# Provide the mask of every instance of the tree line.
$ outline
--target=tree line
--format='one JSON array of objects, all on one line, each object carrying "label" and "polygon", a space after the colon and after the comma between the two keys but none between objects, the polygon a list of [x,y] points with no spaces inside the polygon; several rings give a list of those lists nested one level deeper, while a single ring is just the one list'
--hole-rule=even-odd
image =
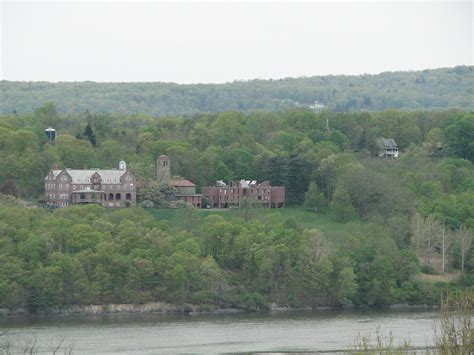
[{"label": "tree line", "polygon": [[67,305],[76,305],[165,301],[181,304],[189,303],[206,305],[210,307],[234,307],[249,310],[267,309],[271,303],[296,307],[309,306],[382,306],[396,303],[425,304],[437,304],[442,292],[466,285],[435,285],[417,279],[420,264],[414,251],[397,247],[391,230],[371,222],[367,224],[354,223],[344,237],[344,245],[338,245],[330,241],[320,230],[303,228],[296,221],[277,215],[270,221],[256,217],[250,219],[229,221],[218,215],[209,215],[200,226],[189,231],[184,228],[177,230],[164,221],[154,219],[152,215],[140,208],[108,210],[95,205],[78,206],[50,211],[26,206],[12,196],[0,195],[0,308],[16,309],[22,307],[33,313],[39,313]]},{"label": "tree line", "polygon": [[145,113],[157,116],[174,115],[190,115],[202,112],[218,112],[236,110],[248,112],[258,110],[279,110],[301,106],[325,107],[334,111],[377,111],[385,109],[436,109],[455,108],[469,110],[473,109],[473,96],[474,78],[472,66],[459,66],[451,68],[406,72],[386,72],[376,75],[361,75],[357,76],[335,75],[267,80],[238,81],[224,84],[204,84],[182,85],[171,83],[107,83],[79,82],[75,83],[21,82],[1,81],[0,86],[2,97],[0,104],[0,113],[31,113],[45,101],[54,101],[62,113],[81,113],[87,110],[98,112]]}]

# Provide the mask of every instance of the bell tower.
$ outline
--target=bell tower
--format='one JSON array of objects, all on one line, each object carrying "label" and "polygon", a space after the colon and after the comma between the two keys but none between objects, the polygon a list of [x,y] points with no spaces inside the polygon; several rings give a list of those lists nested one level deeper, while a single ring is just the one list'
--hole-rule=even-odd
[{"label": "bell tower", "polygon": [[157,161],[157,180],[160,185],[169,185],[170,183],[170,178],[171,174],[170,169],[170,161],[169,157],[163,154],[164,155],[160,155]]}]

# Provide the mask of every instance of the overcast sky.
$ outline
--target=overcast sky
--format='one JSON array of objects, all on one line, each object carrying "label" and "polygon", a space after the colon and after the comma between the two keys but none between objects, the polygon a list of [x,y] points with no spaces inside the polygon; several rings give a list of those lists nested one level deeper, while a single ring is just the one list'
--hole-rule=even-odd
[{"label": "overcast sky", "polygon": [[473,13],[472,2],[381,2],[253,3],[220,3],[92,2],[19,3],[1,1],[1,76],[3,80],[43,81],[158,81],[184,83],[209,82],[217,83],[258,78],[262,79],[319,75],[377,73],[385,71],[413,70],[473,64]]}]

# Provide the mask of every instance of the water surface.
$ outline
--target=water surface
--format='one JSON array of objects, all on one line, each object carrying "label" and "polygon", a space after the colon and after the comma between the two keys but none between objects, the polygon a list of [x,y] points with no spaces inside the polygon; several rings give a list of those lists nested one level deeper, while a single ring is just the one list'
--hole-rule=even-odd
[{"label": "water surface", "polygon": [[439,316],[436,311],[406,310],[335,310],[292,312],[279,312],[252,314],[247,313],[219,315],[213,314],[185,315],[156,314],[91,316],[31,319],[0,319],[0,328],[8,330],[8,338],[17,348],[35,339],[40,351],[46,352],[64,338],[63,347],[71,346],[75,354],[148,354],[171,353],[220,353],[243,352],[324,352],[350,349],[354,344],[358,336],[371,334],[374,338],[377,328],[387,338],[391,332],[396,344],[408,341],[413,346],[433,346],[435,323]]}]

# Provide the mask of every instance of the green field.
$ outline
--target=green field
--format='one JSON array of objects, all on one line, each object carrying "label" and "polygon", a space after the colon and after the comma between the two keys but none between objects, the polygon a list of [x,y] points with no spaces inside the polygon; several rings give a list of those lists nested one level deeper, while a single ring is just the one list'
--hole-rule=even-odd
[{"label": "green field", "polygon": [[331,213],[319,213],[300,207],[288,207],[281,209],[252,209],[248,210],[234,209],[218,210],[214,209],[210,210],[200,209],[147,209],[158,221],[162,221],[168,225],[170,229],[174,231],[185,230],[191,231],[199,229],[207,216],[214,215],[219,215],[229,221],[239,221],[246,223],[256,220],[268,223],[278,223],[290,219],[294,220],[299,228],[304,229],[315,228],[323,232],[327,238],[335,242],[340,242],[344,237],[346,231],[349,225],[337,221]]}]

